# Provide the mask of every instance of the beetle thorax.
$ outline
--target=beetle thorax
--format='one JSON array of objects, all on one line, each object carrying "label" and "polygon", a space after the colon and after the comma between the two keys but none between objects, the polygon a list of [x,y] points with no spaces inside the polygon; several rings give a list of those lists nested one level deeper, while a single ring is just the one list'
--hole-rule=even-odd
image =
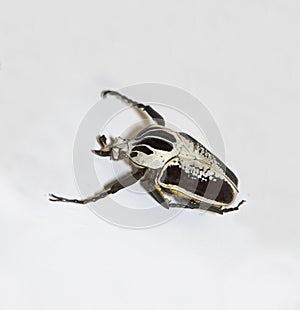
[{"label": "beetle thorax", "polygon": [[128,141],[128,156],[134,164],[141,166],[146,167],[153,169],[158,169],[163,167],[168,161],[179,153],[178,142],[177,134],[173,131],[165,127],[156,125],[154,127],[153,125],[144,129],[136,135],[134,139]]}]

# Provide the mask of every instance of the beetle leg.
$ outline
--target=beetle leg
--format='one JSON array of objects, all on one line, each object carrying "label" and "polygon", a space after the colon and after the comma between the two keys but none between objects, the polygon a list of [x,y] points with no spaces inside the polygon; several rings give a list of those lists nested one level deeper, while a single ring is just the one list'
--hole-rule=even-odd
[{"label": "beetle leg", "polygon": [[229,212],[239,210],[239,208],[242,204],[246,202],[246,200],[243,200],[239,202],[237,206],[232,208],[228,208],[222,209],[222,212]]},{"label": "beetle leg", "polygon": [[224,211],[218,208],[213,206],[210,206],[206,208],[201,208],[201,209],[216,213],[220,214],[222,215]]},{"label": "beetle leg", "polygon": [[165,121],[163,117],[150,106],[149,105],[145,105],[141,103],[135,101],[115,91],[111,90],[104,90],[103,92],[102,90],[101,96],[104,98],[108,95],[114,96],[126,103],[132,104],[133,106],[138,108],[144,111],[159,125],[165,126]]},{"label": "beetle leg", "polygon": [[192,201],[189,201],[187,204],[173,203],[168,206],[173,207],[181,208],[196,209],[200,209],[205,210],[216,213],[221,214],[223,214],[223,210],[220,209],[216,207],[212,206],[205,207],[200,205],[201,204],[196,203]]},{"label": "beetle leg", "polygon": [[196,209],[196,208],[205,210],[216,213],[221,214],[238,210],[241,205],[247,201],[243,200],[241,201],[240,201],[236,207],[221,209],[217,207],[213,206],[211,206],[205,207],[196,202],[190,201],[185,205],[179,204],[171,204],[168,206],[173,207],[180,207],[185,208]]},{"label": "beetle leg", "polygon": [[98,193],[91,197],[84,199],[81,200],[77,199],[70,199],[58,196],[53,194],[49,194],[50,198],[48,199],[51,201],[67,202],[79,204],[86,204],[91,202],[95,202],[100,199],[104,198],[109,195],[118,192],[118,191],[135,183],[144,176],[145,172],[146,172],[147,168],[143,168],[145,169],[140,169],[131,175],[129,175],[122,180],[122,182],[116,181],[113,183],[109,189],[102,192]]}]

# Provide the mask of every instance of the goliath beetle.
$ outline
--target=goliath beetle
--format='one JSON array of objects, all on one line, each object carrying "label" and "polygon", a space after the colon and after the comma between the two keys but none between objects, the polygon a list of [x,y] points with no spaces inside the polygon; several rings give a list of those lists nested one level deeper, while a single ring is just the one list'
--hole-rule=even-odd
[{"label": "goliath beetle", "polygon": [[[101,92],[104,99],[107,95],[114,96],[126,103],[145,112],[153,119],[154,123],[142,130],[132,139],[115,138],[108,146],[106,137],[102,135],[97,137],[97,141],[100,146],[100,150],[92,150],[97,155],[103,157],[107,156],[114,160],[128,158],[134,168],[133,172],[121,182],[115,181],[110,188],[85,199],[69,199],[52,194],[48,200],[81,204],[94,202],[133,184],[139,180],[157,202],[165,208],[178,207],[196,209],[202,209],[221,214],[239,209],[244,200],[240,201],[235,207],[229,207],[235,200],[238,190],[238,180],[234,173],[217,157],[213,154],[199,142],[189,135],[183,132],[178,132],[166,127],[164,118],[150,106],[134,101],[115,91],[109,90]],[[171,196],[174,201],[169,200],[166,196]]]}]

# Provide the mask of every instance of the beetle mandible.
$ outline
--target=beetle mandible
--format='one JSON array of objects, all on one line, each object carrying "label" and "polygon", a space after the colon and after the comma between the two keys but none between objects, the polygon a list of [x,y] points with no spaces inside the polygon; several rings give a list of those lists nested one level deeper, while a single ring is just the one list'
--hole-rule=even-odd
[{"label": "beetle mandible", "polygon": [[[51,194],[49,200],[54,201],[67,202],[79,204],[87,204],[101,199],[135,183],[140,180],[149,193],[159,204],[168,209],[175,207],[207,210],[218,214],[238,210],[245,200],[240,201],[235,207],[229,207],[234,203],[238,190],[238,180],[236,176],[226,165],[199,142],[189,135],[183,132],[178,132],[166,127],[164,118],[150,106],[134,101],[114,90],[106,90],[101,93],[103,98],[109,95],[114,96],[124,102],[130,104],[134,107],[143,111],[151,117],[154,123],[141,130],[133,139],[124,139],[120,137],[115,138],[111,144],[107,144],[107,140],[104,135],[98,136],[97,141],[100,146],[100,150],[93,150],[94,154],[103,157],[109,157],[114,160],[128,158],[133,167],[133,172],[121,181],[115,181],[110,188],[85,199],[70,199]],[[170,196],[175,199],[171,200],[165,196]]]}]

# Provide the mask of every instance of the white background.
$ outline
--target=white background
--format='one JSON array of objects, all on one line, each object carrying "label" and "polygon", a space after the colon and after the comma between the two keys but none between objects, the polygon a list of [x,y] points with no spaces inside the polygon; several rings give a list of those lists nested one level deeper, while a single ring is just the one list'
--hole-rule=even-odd
[{"label": "white background", "polygon": [[[182,1],[180,5],[174,1],[28,1],[2,1],[0,13],[0,122],[1,126],[0,181],[1,194],[0,239],[0,309],[202,309],[300,309],[300,277],[299,134],[300,2],[290,0],[230,1]],[[166,83],[185,89],[203,102],[216,120],[224,139],[227,163],[237,172],[248,203],[238,212],[224,216],[209,214],[203,216],[187,210],[167,224],[149,230],[127,230],[108,224],[83,207],[54,205],[47,201],[47,192],[63,193],[71,197],[79,195],[74,179],[72,161],[73,144],[78,127],[85,114],[98,101],[100,89],[116,89],[142,82]]]}]

